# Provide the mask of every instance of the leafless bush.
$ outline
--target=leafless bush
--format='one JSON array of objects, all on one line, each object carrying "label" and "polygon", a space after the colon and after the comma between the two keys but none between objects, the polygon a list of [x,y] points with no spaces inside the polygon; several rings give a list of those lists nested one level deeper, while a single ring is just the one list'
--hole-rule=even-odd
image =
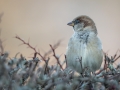
[{"label": "leafless bush", "polygon": [[[63,64],[61,64],[61,63],[58,56],[56,55],[55,50],[60,44],[60,42],[59,42],[52,46],[51,44],[50,46],[51,50],[50,50],[44,55],[40,55],[42,54],[38,51],[28,43],[21,39],[21,38],[17,36],[14,38],[16,38],[21,41],[22,41],[22,43],[26,45],[30,48],[34,50],[34,55],[32,59],[30,60],[26,60],[26,59],[21,53],[20,58],[17,58],[18,53],[16,54],[14,58],[9,59],[8,56],[9,55],[8,53],[3,51],[0,55],[0,90],[120,90],[120,64],[117,65],[117,67],[114,67],[113,64],[120,56],[120,55],[115,54],[114,56],[110,57],[109,58],[107,54],[105,54],[104,64],[104,68],[99,70],[98,72],[90,74],[91,73],[88,73],[86,67],[84,70],[83,68],[83,73],[76,75],[75,76],[75,71],[70,69],[67,67],[63,68]],[[50,59],[47,54],[51,54],[49,53],[53,53],[53,57],[56,59],[57,63],[54,65],[49,65],[49,61]],[[40,66],[41,61],[45,63],[44,66]],[[82,58],[78,61],[82,62]],[[1,49],[4,49],[2,48],[4,47],[0,46]],[[38,56],[42,57],[40,58],[36,57]],[[67,65],[67,61],[65,60],[66,63]],[[81,67],[82,69],[82,65],[81,63]],[[2,41],[1,44],[2,46]]]}]

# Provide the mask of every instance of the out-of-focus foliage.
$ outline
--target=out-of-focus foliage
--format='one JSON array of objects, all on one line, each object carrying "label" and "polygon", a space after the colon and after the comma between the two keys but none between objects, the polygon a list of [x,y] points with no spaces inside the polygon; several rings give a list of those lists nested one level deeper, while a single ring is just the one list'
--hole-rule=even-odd
[{"label": "out-of-focus foliage", "polygon": [[8,58],[9,53],[5,52],[0,55],[0,90],[120,90],[120,83],[119,85],[120,79],[120,65],[119,65],[115,68],[113,65],[114,61],[107,56],[105,54],[106,65],[105,63],[105,68],[100,70],[98,73],[91,73],[93,74],[87,73],[87,70],[84,70],[83,73],[76,75],[74,70],[72,70],[68,68],[62,69],[58,63],[55,64],[57,65],[52,65],[50,66],[48,61],[50,60],[48,58],[47,64],[46,64],[43,66],[40,65],[41,62],[43,62],[43,60],[39,60],[39,58],[35,58],[30,60],[26,60],[22,55],[18,58],[16,57],[17,55],[13,58],[11,59]]}]

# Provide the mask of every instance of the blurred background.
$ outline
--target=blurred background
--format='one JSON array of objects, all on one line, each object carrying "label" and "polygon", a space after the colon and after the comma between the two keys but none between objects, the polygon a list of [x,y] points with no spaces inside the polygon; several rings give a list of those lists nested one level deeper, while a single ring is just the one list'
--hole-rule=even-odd
[{"label": "blurred background", "polygon": [[69,26],[67,26],[67,23],[71,21],[76,17],[80,15],[87,15],[93,19],[96,24],[98,31],[98,35],[100,38],[102,42],[103,46],[103,50],[109,54],[110,55],[114,55],[116,52],[120,47],[120,0],[23,0],[0,0],[0,13],[3,14],[0,25],[1,32],[1,36],[0,36],[4,41],[3,46],[4,44],[5,51],[9,51],[10,55],[10,57],[14,57],[17,52],[19,52],[23,54],[26,58],[30,57],[32,53],[35,53],[25,45],[19,46],[22,42],[14,38],[17,35],[23,39],[27,42],[30,37],[30,44],[35,47],[37,45],[36,49],[39,49],[42,54],[50,49],[49,44],[50,44],[54,45],[57,41],[62,39],[62,43],[61,44],[56,50],[56,54],[64,56],[69,38],[70,38],[73,33],[73,28]]}]

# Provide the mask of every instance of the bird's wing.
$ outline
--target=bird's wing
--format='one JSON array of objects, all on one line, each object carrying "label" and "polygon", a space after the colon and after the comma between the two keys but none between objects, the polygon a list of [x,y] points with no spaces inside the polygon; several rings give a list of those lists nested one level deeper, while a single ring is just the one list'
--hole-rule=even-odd
[{"label": "bird's wing", "polygon": [[103,56],[102,45],[100,40],[97,36],[96,34],[92,33],[90,33],[88,39],[87,38],[87,43],[82,46],[86,45],[83,51],[82,50],[83,54],[82,57],[83,55],[83,61],[84,59],[83,64],[85,66],[89,66],[90,70],[91,68],[93,72],[94,71],[100,68],[102,62]]}]

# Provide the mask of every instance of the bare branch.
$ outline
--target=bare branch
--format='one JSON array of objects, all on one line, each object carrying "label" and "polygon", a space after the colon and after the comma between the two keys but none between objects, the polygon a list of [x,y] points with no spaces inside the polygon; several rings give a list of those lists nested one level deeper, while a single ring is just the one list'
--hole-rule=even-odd
[{"label": "bare branch", "polygon": [[52,46],[51,44],[50,46],[53,52],[53,55],[57,61],[57,62],[63,71],[63,68],[59,61],[59,58],[56,56],[55,51],[55,50]]},{"label": "bare branch", "polygon": [[22,39],[18,36],[14,37],[16,38],[23,42],[23,44],[27,45],[29,47],[35,51],[36,52],[37,52],[35,48],[33,47],[28,43],[27,43]]},{"label": "bare branch", "polygon": [[66,67],[67,69],[67,60],[66,55],[63,56],[65,56]]},{"label": "bare branch", "polygon": [[120,58],[120,54],[114,61],[114,62],[116,61]]},{"label": "bare branch", "polygon": [[[59,46],[60,46],[62,40],[60,40],[55,44],[53,46],[54,50],[55,49]],[[49,51],[44,54],[44,58],[46,58],[46,56],[47,56],[52,53],[52,52],[51,48]]]},{"label": "bare branch", "polygon": [[14,37],[17,38],[19,40],[23,42],[23,44],[27,45],[27,46],[33,50],[34,50],[35,54],[34,52],[34,57],[32,58],[36,58],[37,54],[41,57],[44,62],[46,63],[46,61],[44,57],[39,53],[41,52],[37,52],[36,48],[32,47],[29,43],[28,41],[28,43],[26,42],[18,36]]}]

